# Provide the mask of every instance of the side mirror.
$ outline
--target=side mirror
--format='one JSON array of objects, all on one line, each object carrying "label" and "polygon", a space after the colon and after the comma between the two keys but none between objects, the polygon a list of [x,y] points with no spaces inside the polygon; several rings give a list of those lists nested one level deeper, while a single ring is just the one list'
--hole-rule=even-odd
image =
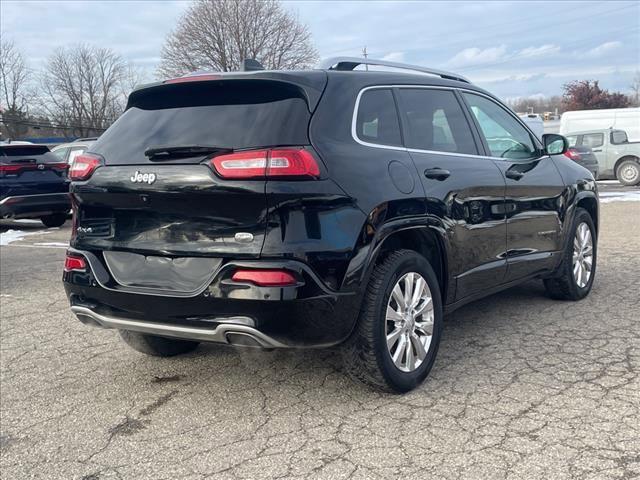
[{"label": "side mirror", "polygon": [[556,134],[543,134],[542,139],[546,154],[551,155],[557,155],[564,154],[568,150],[569,146],[568,140],[564,136]]}]

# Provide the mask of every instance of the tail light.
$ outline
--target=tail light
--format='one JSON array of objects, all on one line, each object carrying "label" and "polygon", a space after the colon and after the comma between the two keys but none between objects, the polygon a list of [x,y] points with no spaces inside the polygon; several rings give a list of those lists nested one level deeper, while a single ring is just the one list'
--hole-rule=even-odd
[{"label": "tail light", "polygon": [[3,173],[11,174],[12,173],[16,173],[20,171],[24,168],[24,165],[0,165],[0,172]]},{"label": "tail light", "polygon": [[283,177],[316,178],[320,177],[320,170],[317,161],[308,150],[300,148],[282,148],[278,149],[271,149],[237,152],[214,157],[210,162],[220,177],[228,179],[245,179],[271,177]]},{"label": "tail light", "polygon": [[69,178],[73,181],[80,181],[88,179],[98,167],[102,165],[102,158],[97,155],[84,153],[84,154],[76,156],[69,170]]},{"label": "tail light", "polygon": [[46,166],[52,168],[56,170],[64,171],[68,169],[69,168],[69,164],[65,162],[61,162],[57,163],[47,163]]},{"label": "tail light", "polygon": [[289,271],[280,269],[262,269],[258,270],[240,269],[235,271],[232,277],[232,281],[243,282],[248,282],[260,286],[272,286],[279,287],[297,285],[297,280],[293,273]]},{"label": "tail light", "polygon": [[577,150],[570,148],[563,154],[572,160],[576,161],[580,161],[582,158],[579,152],[575,151]]},{"label": "tail light", "polygon": [[67,254],[65,259],[64,270],[65,272],[78,271],[86,271],[87,267],[86,261],[83,257]]}]

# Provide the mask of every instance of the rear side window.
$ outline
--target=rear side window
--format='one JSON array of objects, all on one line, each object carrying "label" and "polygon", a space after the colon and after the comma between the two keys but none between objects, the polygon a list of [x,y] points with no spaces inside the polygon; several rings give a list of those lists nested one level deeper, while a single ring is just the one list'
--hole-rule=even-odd
[{"label": "rear side window", "polygon": [[623,144],[628,142],[628,138],[626,132],[624,131],[619,130],[611,132],[610,136],[610,140],[612,144]]},{"label": "rear side window", "polygon": [[466,119],[462,109],[453,92],[445,90],[425,89],[402,89],[397,90],[401,100],[401,109],[406,121],[406,147],[424,150],[471,154],[478,153],[469,124]]},{"label": "rear side window", "polygon": [[566,137],[569,145],[569,147],[574,147],[576,146],[578,137],[576,136],[568,136]]},{"label": "rear side window", "polygon": [[213,146],[237,149],[308,144],[308,126],[311,115],[303,94],[299,88],[287,83],[264,80],[228,80],[224,81],[196,82],[160,86],[132,94],[128,110],[88,149],[104,156],[107,164],[127,164],[146,163],[145,149],[163,146]]},{"label": "rear side window", "polygon": [[360,140],[370,143],[393,146],[401,146],[402,142],[401,139],[399,122],[394,99],[391,90],[387,89],[372,89],[364,92],[360,99],[356,123],[356,134]]},{"label": "rear side window", "polygon": [[604,143],[604,133],[593,133],[591,134],[584,134],[582,137],[582,146],[593,148],[601,147]]}]

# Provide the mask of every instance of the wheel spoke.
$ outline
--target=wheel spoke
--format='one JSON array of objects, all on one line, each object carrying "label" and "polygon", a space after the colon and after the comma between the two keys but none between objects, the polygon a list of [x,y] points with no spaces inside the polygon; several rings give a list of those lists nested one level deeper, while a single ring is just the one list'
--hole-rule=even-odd
[{"label": "wheel spoke", "polygon": [[394,353],[392,359],[395,365],[399,368],[402,366],[402,359],[403,361],[406,345],[406,336],[402,335],[399,340]]},{"label": "wheel spoke", "polygon": [[392,332],[387,335],[387,344],[389,349],[391,350],[398,340],[402,332],[402,328],[395,328]]},{"label": "wheel spoke", "polygon": [[410,341],[405,342],[405,364],[408,371],[412,371],[415,367],[415,358],[412,345]]},{"label": "wheel spoke", "polygon": [[431,297],[427,297],[429,298],[424,299],[423,303],[418,306],[415,311],[415,317],[417,317],[421,315],[426,311],[427,307],[431,306],[431,310],[433,308],[432,304],[432,300]]},{"label": "wheel spoke", "polygon": [[405,275],[404,282],[405,287],[404,292],[404,296],[405,308],[409,308],[411,304],[411,300],[413,295],[414,281],[414,273],[410,272]]},{"label": "wheel spoke", "polygon": [[575,281],[579,281],[580,261],[576,261],[573,267],[573,270],[574,278],[577,280]]},{"label": "wheel spoke", "polygon": [[580,252],[581,248],[582,248],[580,239],[578,233],[576,233],[576,235],[574,238],[574,252],[576,253]]},{"label": "wheel spoke", "polygon": [[425,359],[427,353],[421,339],[419,338],[417,334],[413,333],[411,337],[411,341],[416,351],[416,355],[418,359],[421,363]]},{"label": "wheel spoke", "polygon": [[425,281],[422,277],[418,277],[414,284],[414,288],[413,295],[411,301],[410,307],[415,308],[420,301],[422,295],[424,290],[425,285]]},{"label": "wheel spoke", "polygon": [[401,311],[404,311],[406,307],[401,289],[399,284],[400,283],[396,284],[392,291],[392,295],[398,307]]},{"label": "wheel spoke", "polygon": [[391,321],[397,322],[402,320],[402,315],[391,307],[389,304],[387,307],[386,316],[386,320]]},{"label": "wheel spoke", "polygon": [[425,321],[423,322],[416,322],[415,326],[415,330],[421,333],[426,336],[432,336],[433,325],[433,321]]}]

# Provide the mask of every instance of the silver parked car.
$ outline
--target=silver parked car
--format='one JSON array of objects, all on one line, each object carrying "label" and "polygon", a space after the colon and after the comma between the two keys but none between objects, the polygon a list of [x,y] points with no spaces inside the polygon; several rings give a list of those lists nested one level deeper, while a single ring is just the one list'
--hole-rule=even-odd
[{"label": "silver parked car", "polygon": [[589,147],[597,159],[599,167],[599,179],[606,179],[616,178],[621,184],[629,186],[640,184],[640,142],[629,142],[627,134],[624,130],[605,129],[571,133],[566,136],[570,145]]}]

